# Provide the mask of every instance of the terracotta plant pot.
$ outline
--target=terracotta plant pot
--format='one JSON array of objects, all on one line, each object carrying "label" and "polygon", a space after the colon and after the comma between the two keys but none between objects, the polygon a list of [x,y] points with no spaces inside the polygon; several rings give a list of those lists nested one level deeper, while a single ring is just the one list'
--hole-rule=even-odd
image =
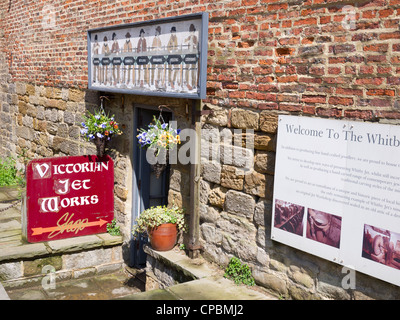
[{"label": "terracotta plant pot", "polygon": [[150,239],[150,243],[153,249],[157,251],[166,251],[170,250],[175,246],[177,239],[177,228],[176,224],[168,223],[167,224],[163,224],[159,226],[148,230],[149,237]]}]

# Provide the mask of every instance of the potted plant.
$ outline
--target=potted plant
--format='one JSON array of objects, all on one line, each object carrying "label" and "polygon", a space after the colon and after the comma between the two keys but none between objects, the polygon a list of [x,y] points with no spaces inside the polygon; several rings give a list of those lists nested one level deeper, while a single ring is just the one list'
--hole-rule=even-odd
[{"label": "potted plant", "polygon": [[175,206],[170,207],[164,206],[157,206],[144,210],[136,220],[136,224],[133,229],[133,234],[136,235],[140,233],[146,233],[149,237],[152,248],[158,251],[167,251],[172,249],[175,245],[177,240],[178,232],[182,231],[186,231],[186,227],[185,216],[182,209]]},{"label": "potted plant", "polygon": [[181,129],[174,129],[168,124],[155,117],[153,119],[153,123],[148,125],[148,129],[143,129],[139,130],[139,134],[137,136],[139,144],[143,148],[149,148],[156,158],[158,157],[161,151],[165,154],[166,158],[163,162],[158,161],[151,165],[152,169],[155,173],[157,178],[159,178],[160,174],[164,171],[167,166],[168,162],[168,152],[165,151],[172,149],[176,146],[181,143],[179,134]]},{"label": "potted plant", "polygon": [[114,120],[114,115],[110,116],[104,112],[102,108],[98,110],[93,114],[88,111],[86,116],[84,116],[84,120],[81,124],[83,128],[80,130],[81,134],[86,141],[92,141],[96,146],[97,152],[97,156],[101,157],[104,155],[106,144],[114,135],[121,135],[122,133],[117,122]]}]

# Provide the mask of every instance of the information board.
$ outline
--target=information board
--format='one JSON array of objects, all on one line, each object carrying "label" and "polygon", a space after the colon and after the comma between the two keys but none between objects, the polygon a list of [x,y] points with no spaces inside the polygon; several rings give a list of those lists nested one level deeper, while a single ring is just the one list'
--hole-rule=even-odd
[{"label": "information board", "polygon": [[114,180],[114,167],[112,159],[108,156],[99,157],[95,156],[74,156],[72,157],[60,157],[36,159],[28,162],[27,169],[26,216],[25,236],[29,242],[37,242],[61,239],[84,235],[106,232],[106,225],[111,222],[114,216],[114,200],[113,196]]},{"label": "information board", "polygon": [[272,226],[271,235],[272,239],[400,286],[400,126],[372,123],[279,115],[273,203]]}]

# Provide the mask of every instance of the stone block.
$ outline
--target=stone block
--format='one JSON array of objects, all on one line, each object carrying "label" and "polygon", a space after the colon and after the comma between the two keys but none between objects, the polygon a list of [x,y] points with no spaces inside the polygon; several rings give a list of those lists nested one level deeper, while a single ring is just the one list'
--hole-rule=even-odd
[{"label": "stone block", "polygon": [[7,262],[9,263],[4,263],[0,264],[0,281],[2,281],[20,278],[23,276],[23,271],[22,262]]},{"label": "stone block", "polygon": [[51,266],[56,270],[61,270],[62,266],[62,260],[61,256],[60,256],[53,255],[48,257],[36,259],[32,261],[24,261],[23,264],[24,276],[27,276],[40,275],[46,272],[42,272],[44,267],[47,266]]},{"label": "stone block", "polygon": [[266,173],[272,175],[274,174],[275,164],[275,153],[266,151],[257,151],[255,157],[254,166],[254,170],[255,170],[260,173]]},{"label": "stone block", "polygon": [[284,279],[279,278],[276,274],[270,274],[258,268],[254,268],[252,272],[252,274],[255,280],[256,284],[260,285],[266,288],[271,290],[276,293],[280,295],[286,296],[288,292],[286,284],[286,280]]},{"label": "stone block", "polygon": [[278,125],[278,114],[274,113],[272,113],[269,111],[262,111],[260,114],[259,120],[260,126],[259,125],[260,130],[269,133],[276,133]]},{"label": "stone block", "polygon": [[254,161],[254,155],[252,150],[240,147],[241,146],[224,145],[220,145],[219,155],[221,163],[228,165],[232,165],[239,168],[248,169],[252,168]]},{"label": "stone block", "polygon": [[106,249],[100,249],[88,251],[85,251],[77,253],[67,254],[63,255],[63,269],[71,270],[72,269],[79,269],[91,267],[103,264],[112,263],[112,251],[111,247]]},{"label": "stone block", "polygon": [[255,243],[256,240],[257,230],[253,223],[252,223],[245,217],[238,216],[234,214],[230,214],[226,212],[221,212],[219,218],[215,223],[216,226],[223,231],[226,236],[235,240],[236,241],[239,239],[246,239]]},{"label": "stone block", "polygon": [[211,107],[211,108],[213,112],[212,114],[205,116],[205,119],[206,123],[213,124],[219,126],[223,126],[221,127],[227,126],[228,122],[228,110],[216,107]]},{"label": "stone block", "polygon": [[172,205],[178,206],[179,208],[183,208],[187,210],[190,208],[190,197],[186,196],[182,196],[182,194],[172,189],[170,189],[168,193],[168,203]]},{"label": "stone block", "polygon": [[233,127],[243,129],[251,129],[258,130],[259,128],[259,114],[253,111],[236,108],[231,111],[231,123]]},{"label": "stone block", "polygon": [[260,198],[256,205],[254,215],[254,221],[257,225],[266,226],[270,226],[271,224],[272,210],[272,205],[271,201],[267,201],[266,199]]},{"label": "stone block", "polygon": [[174,189],[175,191],[179,191],[183,194],[189,197],[190,191],[189,174],[185,173],[180,170],[173,169],[171,170],[170,181],[170,188]]},{"label": "stone block", "polygon": [[29,95],[35,95],[35,86],[30,84],[26,84],[25,89],[26,87],[26,94]]},{"label": "stone block", "polygon": [[291,273],[290,271],[289,277],[295,282],[307,288],[312,289],[314,286],[314,281],[312,277],[307,273],[307,271],[302,268],[300,268],[296,266],[291,266],[290,269]]},{"label": "stone block", "polygon": [[220,132],[218,127],[214,125],[209,124],[205,123],[201,130],[201,139],[208,142],[215,143],[219,143],[220,139]]},{"label": "stone block", "polygon": [[99,247],[102,243],[101,239],[95,235],[89,235],[85,236],[75,237],[71,238],[58,240],[48,241],[48,245],[51,249],[53,254],[60,252],[75,252],[81,250],[89,249]]},{"label": "stone block", "polygon": [[221,185],[229,189],[241,190],[243,189],[244,175],[244,171],[235,167],[226,165],[222,165],[221,176]]},{"label": "stone block", "polygon": [[226,194],[225,203],[225,210],[230,213],[249,218],[253,217],[255,206],[255,199],[253,196],[237,191],[233,190],[229,190]]},{"label": "stone block", "polygon": [[254,149],[261,150],[271,151],[275,151],[276,149],[276,135],[265,133],[266,134],[260,133],[258,133],[254,135]]},{"label": "stone block", "polygon": [[203,161],[201,165],[201,170],[202,178],[207,181],[220,184],[221,174],[221,164],[215,161]]},{"label": "stone block", "polygon": [[17,127],[16,134],[17,132],[17,137],[31,141],[34,139],[35,135],[33,128],[21,127]]},{"label": "stone block", "polygon": [[83,91],[75,89],[71,89],[69,90],[69,94],[68,96],[69,100],[77,102],[80,102],[85,100],[85,91]]},{"label": "stone block", "polygon": [[219,229],[215,228],[215,225],[213,224],[207,223],[203,223],[200,228],[202,235],[203,239],[208,243],[216,244],[220,244],[222,241],[222,235]]},{"label": "stone block", "polygon": [[21,246],[13,247],[2,248],[0,252],[0,261],[9,260],[17,258],[30,258],[45,255],[49,253],[46,247],[43,243],[36,243],[32,244],[26,244]]},{"label": "stone block", "polygon": [[224,206],[227,189],[223,187],[219,186],[211,190],[209,195],[208,200],[210,204],[218,207],[222,209]]},{"label": "stone block", "polygon": [[16,85],[16,93],[20,95],[25,95],[26,91],[26,87],[25,83],[23,83],[17,82]]},{"label": "stone block", "polygon": [[215,143],[208,141],[202,139],[201,141],[200,154],[201,158],[207,160],[214,160],[218,161],[219,157],[219,153],[218,155],[219,149],[219,142]]},{"label": "stone block", "polygon": [[234,242],[233,248],[233,254],[239,258],[240,260],[248,262],[251,261],[255,261],[257,256],[258,248],[254,241],[251,241],[247,239],[239,238],[238,240]]},{"label": "stone block", "polygon": [[211,183],[206,181],[202,179],[200,181],[200,203],[202,203],[207,204],[209,195],[211,191],[211,187],[210,185]]},{"label": "stone block", "polygon": [[262,174],[255,171],[251,171],[246,173],[244,180],[244,191],[249,194],[257,196],[264,198],[266,193],[265,191],[266,187],[266,176]]}]

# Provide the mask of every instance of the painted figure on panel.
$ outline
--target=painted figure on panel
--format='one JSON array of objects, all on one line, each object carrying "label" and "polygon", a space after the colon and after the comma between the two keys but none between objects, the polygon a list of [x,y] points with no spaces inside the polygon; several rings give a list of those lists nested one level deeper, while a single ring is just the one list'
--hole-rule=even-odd
[{"label": "painted figure on panel", "polygon": [[[144,87],[144,85],[148,86],[148,68],[147,63],[145,64],[139,64],[138,67],[138,79],[140,87]],[[140,53],[147,52],[147,44],[145,36],[144,37],[145,33],[144,29],[141,29],[139,35],[140,39],[139,37],[137,48],[137,53]]]},{"label": "painted figure on panel", "polygon": [[[170,31],[170,38],[167,47],[167,49],[169,53],[173,53],[177,51],[178,49],[178,40],[176,34],[176,28],[177,27],[173,26]],[[170,88],[175,89],[177,78],[179,71],[180,68],[176,65],[169,63],[168,67],[169,71],[169,77],[168,77]]]},{"label": "painted figure on panel", "polygon": [[[150,82],[151,86],[156,88],[157,89],[161,87],[162,87],[162,76],[164,72],[164,63],[157,63],[159,62],[155,63],[151,66],[151,72],[150,76],[151,76]],[[155,35],[152,43],[152,47],[151,50],[154,51],[154,55],[157,55],[158,52],[161,52],[162,48],[162,43],[160,37],[161,31],[161,27],[157,26],[155,30]]]},{"label": "painted figure on panel", "polygon": [[[197,71],[198,73],[197,60],[196,63],[192,64],[187,64],[186,71],[186,80],[185,78],[186,84],[188,89],[191,90],[197,86]],[[192,23],[189,28],[190,35],[184,41],[184,43],[187,43],[188,49],[188,51],[193,52],[193,54],[197,54],[198,44],[198,39],[195,33],[196,29],[194,25]]]},{"label": "painted figure on panel", "polygon": [[[124,60],[123,80],[121,81],[127,85],[128,85],[131,79],[131,74],[132,72],[131,61],[128,65],[126,61],[130,61],[129,60]],[[132,43],[130,39],[131,35],[128,31],[125,36],[126,40],[123,46],[123,52],[125,53],[132,52]],[[135,79],[133,77],[132,81],[134,82]]]},{"label": "painted figure on panel", "polygon": [[[95,83],[101,81],[99,80],[100,74],[99,76],[100,68],[98,63],[96,63],[93,67],[93,82]],[[96,34],[94,38],[93,53],[95,55],[99,55],[100,51],[100,45],[98,42],[98,37]]]},{"label": "painted figure on panel", "polygon": [[[103,58],[102,61],[102,77],[101,82],[106,85],[108,81],[108,68],[109,60]],[[103,40],[102,54],[107,57],[110,53],[110,49],[107,42],[108,40],[106,36],[105,36]]]},{"label": "painted figure on panel", "polygon": [[[112,74],[114,82],[114,86],[120,83],[120,59],[113,59],[113,70]],[[111,53],[115,55],[119,53],[119,51],[120,51],[116,33],[113,33],[112,38],[113,41],[111,49]]]}]

